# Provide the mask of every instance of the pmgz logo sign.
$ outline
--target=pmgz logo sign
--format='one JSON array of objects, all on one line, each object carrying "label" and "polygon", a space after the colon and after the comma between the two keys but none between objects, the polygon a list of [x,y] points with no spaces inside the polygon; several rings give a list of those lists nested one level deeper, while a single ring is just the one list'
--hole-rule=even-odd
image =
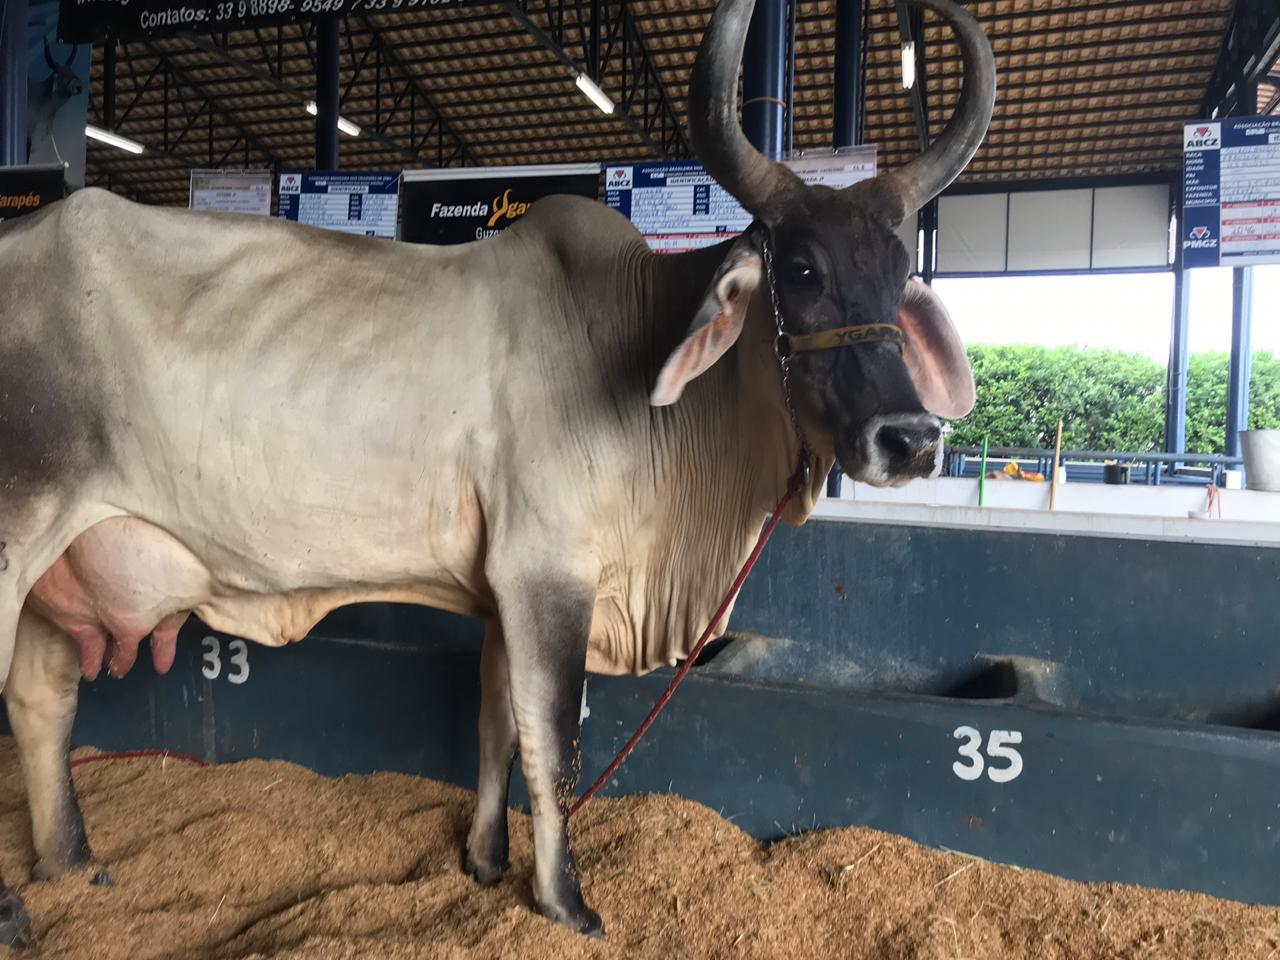
[{"label": "pmgz logo sign", "polygon": [[1208,123],[1210,124],[1188,126],[1184,128],[1184,150],[1194,150],[1217,149],[1221,146],[1220,123]]},{"label": "pmgz logo sign", "polygon": [[1189,239],[1184,241],[1184,248],[1193,249],[1209,249],[1218,247],[1218,240],[1211,236],[1211,228],[1204,226],[1196,226],[1189,231]]}]

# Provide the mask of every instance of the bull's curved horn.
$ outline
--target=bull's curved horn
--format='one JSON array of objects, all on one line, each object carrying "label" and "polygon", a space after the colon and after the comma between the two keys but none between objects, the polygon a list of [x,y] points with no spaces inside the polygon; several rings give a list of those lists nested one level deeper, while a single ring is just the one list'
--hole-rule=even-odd
[{"label": "bull's curved horn", "polygon": [[712,177],[741,203],[746,210],[766,223],[776,223],[791,196],[803,187],[803,183],[790,169],[765,157],[752,146],[740,128],[737,117],[737,79],[748,27],[756,0],[722,0],[717,6],[700,45],[691,76],[688,105],[689,135],[695,155]]},{"label": "bull's curved horn", "polygon": [[68,69],[70,68],[78,53],[78,44],[72,45],[72,47],[64,65],[64,68]]},{"label": "bull's curved horn", "polygon": [[47,36],[43,40],[43,53],[45,61],[49,68],[56,73],[60,70],[59,66],[53,59],[49,42]]},{"label": "bull's curved horn", "polygon": [[911,4],[931,9],[947,20],[956,36],[963,62],[963,83],[960,97],[954,112],[943,132],[917,157],[902,168],[884,173],[881,178],[894,186],[903,203],[903,218],[918,210],[955,180],[972,158],[986,134],[994,108],[996,80],[994,56],[989,42],[981,27],[973,17],[952,0],[906,0]]}]

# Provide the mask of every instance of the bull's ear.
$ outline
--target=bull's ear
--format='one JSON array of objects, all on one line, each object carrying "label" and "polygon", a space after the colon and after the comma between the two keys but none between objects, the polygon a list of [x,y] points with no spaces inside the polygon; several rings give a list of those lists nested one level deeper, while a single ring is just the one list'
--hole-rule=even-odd
[{"label": "bull's ear", "polygon": [[672,352],[659,374],[650,401],[653,406],[669,405],[677,400],[688,383],[711,367],[736,341],[741,333],[751,295],[762,280],[763,268],[757,232],[754,228],[744,233],[732,246],[716,273],[683,342]]},{"label": "bull's ear", "polygon": [[966,416],[973,408],[976,397],[972,371],[960,337],[942,301],[929,286],[913,278],[908,281],[899,313],[900,325],[906,339],[904,359],[922,405],[930,412],[947,419],[956,419]]}]

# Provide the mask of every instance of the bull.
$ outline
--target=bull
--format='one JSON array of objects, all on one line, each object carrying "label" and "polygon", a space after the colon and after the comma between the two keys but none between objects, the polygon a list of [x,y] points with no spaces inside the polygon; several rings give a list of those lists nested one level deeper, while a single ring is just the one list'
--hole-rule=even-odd
[{"label": "bull", "polygon": [[[912,163],[841,191],[808,185],[749,146],[736,120],[736,79],[753,0],[722,0],[701,44],[690,85],[689,132],[697,157],[756,219],[743,236],[681,256],[655,256],[627,220],[597,203],[566,197],[543,200],[514,228],[486,242],[443,248],[382,243],[266,219],[141,207],[92,189],[0,230],[0,256],[8,288],[0,328],[0,676],[27,783],[38,879],[76,870],[98,877],[69,772],[68,747],[80,678],[127,672],[147,636],[157,670],[172,664],[176,631],[191,612],[215,629],[274,646],[301,639],[328,610],[359,601],[411,602],[484,618],[478,795],[463,864],[480,884],[496,882],[507,868],[507,791],[517,751],[529,789],[535,846],[534,899],[543,914],[582,933],[600,933],[602,919],[584,903],[567,833],[567,806],[577,780],[579,715],[585,671],[638,674],[680,659],[709,617],[806,446],[809,478],[783,519],[802,524],[835,461],[854,479],[893,485],[938,471],[942,418],[965,414],[975,394],[962,344],[936,295],[914,279],[894,228],[959,175],[983,138],[995,98],[992,51],[977,23],[951,0],[913,0],[949,21],[964,57],[964,92],[943,134]],[[869,323],[894,325],[897,334],[794,355],[783,369],[778,360],[774,295],[787,335],[804,337]],[[2,938],[20,943],[27,922],[19,899],[5,893]]]}]

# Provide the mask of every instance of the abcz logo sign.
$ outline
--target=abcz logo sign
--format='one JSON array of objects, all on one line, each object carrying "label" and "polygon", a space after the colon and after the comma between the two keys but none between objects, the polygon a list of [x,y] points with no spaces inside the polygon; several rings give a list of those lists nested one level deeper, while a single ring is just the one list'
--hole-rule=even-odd
[{"label": "abcz logo sign", "polygon": [[1220,124],[1212,123],[1187,128],[1187,133],[1184,143],[1184,150],[1195,150],[1218,149],[1221,144]]},{"label": "abcz logo sign", "polygon": [[1280,262],[1280,134],[1280,116],[1247,116],[1187,121],[1183,126],[1182,206],[1179,242],[1183,267],[1239,267]]}]

